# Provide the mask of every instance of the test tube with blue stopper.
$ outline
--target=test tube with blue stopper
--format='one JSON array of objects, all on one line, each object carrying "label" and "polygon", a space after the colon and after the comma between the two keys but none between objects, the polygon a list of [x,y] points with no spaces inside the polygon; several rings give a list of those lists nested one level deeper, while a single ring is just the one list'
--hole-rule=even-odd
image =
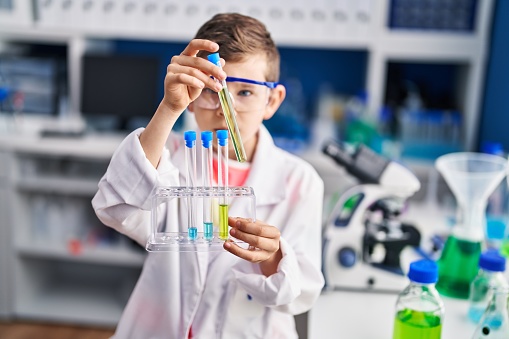
[{"label": "test tube with blue stopper", "polygon": [[[225,80],[221,81],[222,89],[218,93],[221,106],[232,141],[237,160],[240,162],[245,162],[247,159],[246,153],[243,145],[241,137],[236,120],[235,113],[233,106],[232,99],[228,90],[227,85]],[[222,68],[220,61],[219,53],[214,53],[209,55],[208,56],[208,60],[217,66]]]},{"label": "test tube with blue stopper", "polygon": [[[202,150],[202,179],[204,187],[212,187],[213,177],[212,179],[213,169],[213,153],[212,144],[213,134],[210,130],[201,132]],[[212,201],[211,197],[205,196],[203,200],[203,216],[204,238],[207,240],[212,240],[213,236],[213,208]]]},{"label": "test tube with blue stopper", "polygon": [[[196,185],[196,149],[195,145],[196,141],[196,132],[192,131],[187,131],[184,133],[185,145],[186,177],[186,185],[189,190],[193,189]],[[195,202],[192,196],[188,196],[188,236],[190,240],[195,240],[197,236],[196,213]]]},{"label": "test tube with blue stopper", "polygon": [[217,152],[218,156],[218,188],[222,194],[219,196],[219,238],[222,240],[228,240],[228,199],[227,195],[228,181],[228,130],[218,130],[216,134],[218,142]]}]

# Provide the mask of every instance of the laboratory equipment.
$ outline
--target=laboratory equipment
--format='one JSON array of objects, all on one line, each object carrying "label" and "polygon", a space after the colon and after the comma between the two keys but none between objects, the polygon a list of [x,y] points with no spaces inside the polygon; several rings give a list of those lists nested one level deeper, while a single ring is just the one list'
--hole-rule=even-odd
[{"label": "laboratory equipment", "polygon": [[[196,132],[192,131],[187,131],[184,133],[185,145],[186,177],[186,184],[189,189],[191,189],[196,186],[196,149],[195,145],[196,139]],[[197,234],[196,211],[195,201],[190,197],[188,199],[188,235],[190,240],[196,239]]]},{"label": "laboratory equipment", "polygon": [[[227,85],[224,79],[221,84],[222,84],[222,89],[218,93],[221,106],[227,125],[229,133],[230,133],[236,157],[239,162],[245,162],[247,158],[246,154],[238,127],[236,119],[236,114],[233,107],[232,98],[228,90]],[[222,67],[220,62],[220,58],[219,53],[215,53],[208,55],[208,60],[217,66]]]},{"label": "laboratory equipment", "polygon": [[506,261],[504,257],[499,254],[497,250],[489,250],[482,253],[479,260],[479,273],[472,282],[470,286],[469,305],[468,316],[473,322],[478,323],[486,308],[491,298],[491,294],[487,292],[493,290],[490,288],[505,287],[509,287],[509,285],[503,274],[506,266]]},{"label": "laboratory equipment", "polygon": [[[152,207],[151,211],[152,221],[151,233],[146,245],[146,250],[153,252],[170,252],[177,251],[181,252],[212,251],[224,251],[223,246],[225,239],[220,238],[218,232],[214,232],[212,238],[206,238],[202,231],[197,233],[193,241],[189,241],[188,232],[188,200],[193,200],[198,208],[196,212],[196,224],[203,224],[203,212],[201,208],[204,200],[215,200],[227,198],[230,202],[229,210],[232,215],[255,221],[256,217],[255,211],[256,205],[254,191],[251,187],[229,187],[225,189],[217,187],[177,187],[157,187],[152,198]],[[248,247],[246,243],[228,236],[227,240],[235,243],[244,248]]]},{"label": "laboratory equipment", "polygon": [[509,338],[509,288],[505,287],[503,288],[495,288],[491,294],[491,299],[473,335],[472,339],[505,339]]},{"label": "laboratory equipment", "polygon": [[[488,198],[486,213],[486,244],[488,248],[502,250],[506,231],[507,217],[508,219],[507,208],[508,198],[507,183],[503,181]],[[505,156],[502,144],[495,142],[484,141],[481,145],[481,152],[495,155],[505,157]]]},{"label": "laboratory equipment", "polygon": [[[202,147],[201,151],[202,157],[202,187],[212,187],[213,179],[212,175],[213,173],[213,165],[212,144],[213,134],[210,130],[201,132]],[[210,240],[213,238],[213,200],[209,197],[205,197],[203,200],[203,233],[205,239]]]},{"label": "laboratory equipment", "polygon": [[[228,130],[218,130],[216,133],[218,144],[217,150],[218,158],[218,188],[226,193],[228,186]],[[229,204],[227,194],[219,198],[219,237],[225,241],[228,237],[228,206]]]},{"label": "laboratory equipment", "polygon": [[[228,130],[218,130],[216,135],[218,144],[218,186],[213,185],[212,143],[213,139],[213,132],[204,130],[201,134],[202,147],[201,152],[201,170],[203,186],[197,185],[196,141],[196,132],[188,131],[184,133],[186,170],[186,186],[160,186],[155,188],[152,198],[151,221],[151,233],[146,245],[146,251],[172,251],[187,252],[210,251],[222,251],[224,242],[229,241],[234,243],[243,248],[248,248],[248,244],[240,240],[230,237],[228,233],[228,215],[255,221],[255,196],[252,187],[228,187]],[[203,225],[203,230],[198,229],[198,225]]]},{"label": "laboratory equipment", "polygon": [[437,290],[444,295],[463,299],[467,299],[469,295],[470,284],[477,274],[479,259],[485,237],[484,232],[487,199],[507,173],[507,160],[501,157],[488,154],[464,152],[447,154],[438,158],[435,164],[437,169],[442,175],[456,198],[458,206],[457,220],[447,240],[438,262],[439,268],[439,279],[437,285]]},{"label": "laboratory equipment", "polygon": [[410,283],[399,295],[396,305],[396,313],[393,334],[393,339],[408,339],[412,338],[427,339],[440,339],[445,308],[435,287],[438,276],[438,269],[435,261],[425,260],[420,260],[411,263],[408,275]]},{"label": "laboratory equipment", "polygon": [[80,110],[81,114],[86,120],[88,125],[94,129],[132,130],[146,125],[158,107],[158,85],[160,78],[159,60],[156,56],[140,55],[106,54],[102,53],[96,54],[87,53],[81,59],[82,71],[81,75]]},{"label": "laboratory equipment", "polygon": [[342,194],[325,223],[323,254],[323,271],[327,289],[347,289],[387,291],[399,292],[406,284],[401,262],[410,262],[419,256],[406,249],[420,246],[421,235],[416,226],[400,221],[400,215],[404,208],[406,200],[419,190],[421,184],[412,172],[398,163],[382,157],[363,145],[358,146],[355,150],[348,150],[344,144],[330,141],[324,144],[323,152],[334,160],[360,181],[360,185],[354,186]]}]

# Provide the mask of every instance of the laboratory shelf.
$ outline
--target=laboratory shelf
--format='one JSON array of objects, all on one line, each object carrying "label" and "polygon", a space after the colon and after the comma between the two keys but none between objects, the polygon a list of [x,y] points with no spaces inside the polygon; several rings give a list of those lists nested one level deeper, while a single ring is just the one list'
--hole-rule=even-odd
[{"label": "laboratory shelf", "polygon": [[56,29],[37,29],[33,26],[25,27],[18,27],[0,26],[0,37],[4,40],[10,40],[30,42],[42,42],[59,44],[63,44],[68,43],[72,36],[68,30]]},{"label": "laboratory shelf", "polygon": [[141,268],[146,257],[145,252],[139,251],[139,252],[125,248],[119,247],[94,247],[84,246],[72,254],[73,250],[66,246],[39,244],[31,242],[16,245],[16,249],[19,254],[26,257],[32,257],[50,259],[55,259],[67,261],[119,266]]},{"label": "laboratory shelf", "polygon": [[0,150],[14,151],[18,154],[25,154],[33,156],[38,155],[61,157],[69,157],[75,159],[87,159],[91,161],[108,161],[114,152],[126,135],[121,133],[101,134],[87,134],[77,137],[44,137],[40,136],[39,132],[49,126],[58,123],[58,119],[45,117],[38,119],[32,118],[27,116],[23,118],[27,123],[26,127],[33,125],[36,131],[20,130],[19,133],[11,132],[0,135]]},{"label": "laboratory shelf", "polygon": [[474,35],[468,34],[443,34],[439,35],[430,33],[409,32],[401,32],[397,31],[384,34],[381,35],[378,44],[383,51],[387,58],[404,60],[437,61],[467,61],[475,58],[479,58],[484,51],[485,47],[485,42]]},{"label": "laboratory shelf", "polygon": [[78,28],[66,27],[63,29],[60,27],[40,27],[36,26],[30,27],[8,27],[2,26],[0,29],[0,38],[7,40],[18,40],[30,42],[63,43],[67,43],[74,39],[83,39],[87,38],[96,39],[132,39],[154,41],[179,41],[186,42],[193,38],[191,35],[172,34],[171,32],[156,32],[130,31],[100,27],[96,29],[90,28]]},{"label": "laboratory shelf", "polygon": [[103,286],[84,285],[76,284],[68,284],[55,282],[51,287],[44,288],[36,295],[30,298],[21,299],[16,309],[16,315],[27,319],[31,319],[39,321],[61,322],[86,325],[115,326],[118,322],[126,303],[116,296],[117,292],[113,286],[106,290]]},{"label": "laboratory shelf", "polygon": [[88,196],[92,197],[98,190],[98,181],[95,179],[76,179],[66,178],[44,177],[38,177],[34,178],[24,178],[20,181],[16,183],[16,187],[21,191],[32,192],[47,193],[70,194],[77,196]]}]

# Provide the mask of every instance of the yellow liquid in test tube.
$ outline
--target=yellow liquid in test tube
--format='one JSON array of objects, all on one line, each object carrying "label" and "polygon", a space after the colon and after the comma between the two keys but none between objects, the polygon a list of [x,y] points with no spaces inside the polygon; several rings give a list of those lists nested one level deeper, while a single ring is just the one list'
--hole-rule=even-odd
[{"label": "yellow liquid in test tube", "polygon": [[240,162],[245,162],[247,159],[236,120],[230,95],[226,85],[225,81],[222,82],[223,87],[219,94],[220,102],[230,135],[233,145],[237,160]]},{"label": "yellow liquid in test tube", "polygon": [[[235,116],[235,113],[230,95],[227,86],[226,81],[221,81],[222,87],[221,91],[218,93],[221,106],[227,125],[229,133],[233,143],[233,147],[236,155],[237,160],[240,162],[245,162],[247,158],[243,145],[238,127]],[[216,65],[218,67],[222,68],[220,61],[219,53],[212,53],[207,57],[209,61]]]},{"label": "yellow liquid in test tube", "polygon": [[227,240],[228,238],[228,205],[220,204],[219,207],[220,214],[219,219],[219,238],[222,240]]}]

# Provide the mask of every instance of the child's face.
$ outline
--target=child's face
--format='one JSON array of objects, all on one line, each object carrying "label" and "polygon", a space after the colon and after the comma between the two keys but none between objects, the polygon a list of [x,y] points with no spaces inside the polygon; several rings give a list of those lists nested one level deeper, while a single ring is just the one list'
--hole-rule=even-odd
[{"label": "child's face", "polygon": [[[257,140],[256,136],[260,126],[264,120],[269,119],[275,112],[284,98],[284,87],[280,85],[274,89],[270,89],[266,86],[241,82],[227,82],[228,88],[233,99],[233,103],[236,114],[236,119],[248,158],[251,158],[252,153]],[[229,77],[248,79],[266,82],[266,57],[263,55],[253,55],[240,62],[226,62],[223,69]],[[194,112],[197,123],[200,130],[209,130],[214,131],[227,128],[223,112],[220,106],[216,108],[204,108],[208,104],[203,104],[200,98],[189,106],[189,109]],[[209,96],[211,100],[216,100],[218,94],[207,89],[202,92],[202,96]]]}]

